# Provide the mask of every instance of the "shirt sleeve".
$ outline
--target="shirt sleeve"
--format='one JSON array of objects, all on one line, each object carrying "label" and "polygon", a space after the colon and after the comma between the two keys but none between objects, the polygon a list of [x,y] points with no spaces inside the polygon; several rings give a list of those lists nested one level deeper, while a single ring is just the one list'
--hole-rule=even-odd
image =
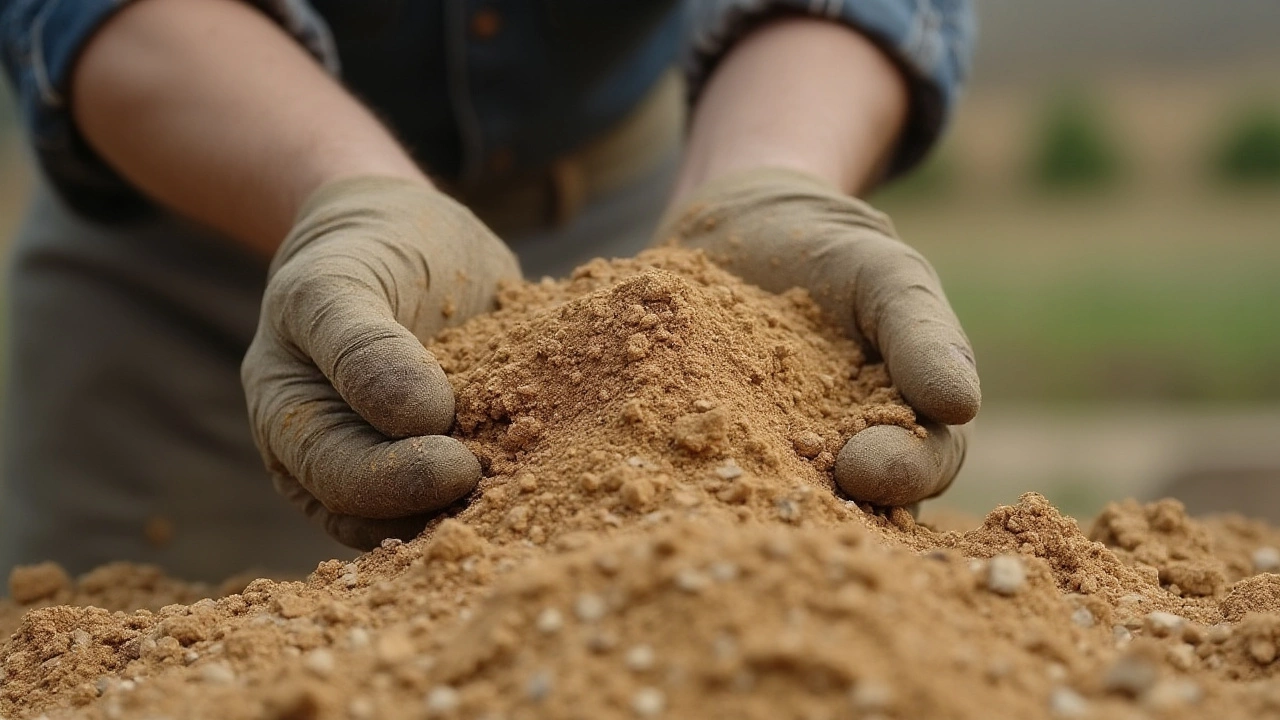
[{"label": "shirt sleeve", "polygon": [[762,20],[784,13],[813,15],[848,24],[876,43],[900,68],[909,82],[910,108],[906,126],[887,171],[891,178],[915,167],[936,143],[951,116],[968,72],[976,28],[969,0],[695,0],[690,7],[688,52],[685,63],[692,95],[695,99],[704,81],[732,44]]},{"label": "shirt sleeve", "polygon": [[[0,57],[14,92],[17,108],[45,177],[68,204],[80,213],[96,219],[111,219],[134,214],[146,205],[142,197],[94,153],[75,127],[67,103],[72,69],[82,49],[97,30],[131,0],[0,0]],[[305,0],[251,0],[253,4],[277,22],[333,73],[337,71],[337,54],[327,25]]]}]

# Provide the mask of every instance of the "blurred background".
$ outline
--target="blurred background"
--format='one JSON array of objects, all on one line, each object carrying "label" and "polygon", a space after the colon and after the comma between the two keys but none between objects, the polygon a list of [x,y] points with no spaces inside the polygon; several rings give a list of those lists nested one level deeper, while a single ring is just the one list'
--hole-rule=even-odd
[{"label": "blurred background", "polygon": [[[984,384],[985,403],[963,475],[940,505],[979,514],[1028,490],[1040,491],[1071,513],[1087,518],[1111,498],[1178,494],[1199,512],[1231,507],[1280,521],[1280,42],[1280,3],[1275,0],[1074,0],[976,0],[981,29],[974,76],[948,139],[922,172],[873,198],[893,218],[903,236],[933,260],[975,345]],[[0,247],[6,244],[20,216],[30,172],[4,85],[0,83]]]},{"label": "blurred background", "polygon": [[1083,518],[1114,497],[1180,495],[1196,511],[1233,507],[1280,522],[1280,42],[1280,4],[1274,0],[1125,0],[976,0],[981,32],[972,83],[948,139],[923,172],[875,197],[906,239],[932,259],[975,346],[984,386],[984,403],[965,470],[941,504],[979,513],[1033,488]]}]

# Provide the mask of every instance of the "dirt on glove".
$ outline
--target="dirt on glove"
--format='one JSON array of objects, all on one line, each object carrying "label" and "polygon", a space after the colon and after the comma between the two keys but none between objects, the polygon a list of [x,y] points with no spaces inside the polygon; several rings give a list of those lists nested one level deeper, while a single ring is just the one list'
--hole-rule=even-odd
[{"label": "dirt on glove", "polygon": [[1035,493],[991,512],[979,527],[958,531],[917,523],[907,511],[861,507],[837,496],[828,471],[843,440],[870,424],[916,425],[880,366],[823,320],[804,294],[770,295],[742,284],[695,254],[665,250],[630,260],[592,262],[566,280],[508,287],[496,312],[443,334],[432,347],[458,391],[457,430],[487,467],[480,490],[413,542],[391,541],[353,562],[325,561],[303,582],[252,581],[215,588],[185,585],[145,568],[113,566],[74,580],[50,564],[15,570],[0,615],[0,717],[179,718],[798,718],[1036,718],[1259,717],[1280,714],[1280,530],[1240,518],[1190,519],[1176,501],[1108,506],[1087,533]]}]

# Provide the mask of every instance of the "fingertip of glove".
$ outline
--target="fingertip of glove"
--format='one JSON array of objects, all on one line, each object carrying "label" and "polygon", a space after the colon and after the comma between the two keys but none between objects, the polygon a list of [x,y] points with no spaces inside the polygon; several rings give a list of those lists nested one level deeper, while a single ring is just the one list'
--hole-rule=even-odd
[{"label": "fingertip of glove", "polygon": [[979,412],[981,405],[981,391],[976,378],[952,377],[943,382],[933,382],[925,384],[919,389],[900,386],[899,389],[903,397],[914,410],[929,420],[948,425],[962,425],[973,420]]},{"label": "fingertip of glove", "polygon": [[841,490],[855,500],[886,506],[903,506],[931,496],[937,491],[941,480],[941,469],[937,460],[925,441],[907,429],[896,426],[882,425],[870,427],[854,435],[839,452],[834,469],[834,477]]},{"label": "fingertip of glove", "polygon": [[445,374],[436,361],[412,339],[390,338],[365,348],[345,359],[335,378],[339,391],[352,408],[380,432],[390,438],[439,435],[448,431],[454,422],[455,400],[452,388]]},{"label": "fingertip of glove", "polygon": [[953,347],[947,350],[920,351],[891,363],[890,372],[893,382],[909,405],[917,412],[929,420],[946,425],[962,425],[974,419],[981,408],[981,386],[971,354],[962,348]]},{"label": "fingertip of glove", "polygon": [[438,490],[439,496],[447,504],[459,499],[472,491],[478,484],[483,472],[480,462],[472,452],[461,442],[451,437],[440,435],[419,437],[420,451],[427,460],[424,478],[427,484]]}]

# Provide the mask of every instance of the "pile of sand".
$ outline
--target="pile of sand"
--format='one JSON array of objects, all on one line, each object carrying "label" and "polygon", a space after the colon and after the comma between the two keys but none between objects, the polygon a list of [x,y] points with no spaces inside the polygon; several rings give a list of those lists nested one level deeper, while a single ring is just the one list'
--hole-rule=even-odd
[{"label": "pile of sand", "polygon": [[847,436],[871,424],[895,423],[919,431],[882,370],[828,326],[803,294],[772,296],[741,284],[696,255],[666,251],[636,260],[588,264],[567,282],[519,286],[504,293],[500,311],[445,334],[432,347],[456,385],[460,436],[483,459],[487,472],[480,491],[417,541],[391,542],[351,563],[323,562],[305,582],[258,581],[219,589],[184,586],[142,569],[114,567],[73,582],[51,566],[14,573],[12,601],[0,608],[0,631],[14,633],[0,649],[0,716],[300,718],[782,717],[786,718],[1187,717],[1279,714],[1280,531],[1239,519],[1192,521],[1176,502],[1111,505],[1087,534],[1035,494],[994,512],[968,532],[930,530],[901,510],[877,512],[837,497],[829,475],[833,456]]}]

